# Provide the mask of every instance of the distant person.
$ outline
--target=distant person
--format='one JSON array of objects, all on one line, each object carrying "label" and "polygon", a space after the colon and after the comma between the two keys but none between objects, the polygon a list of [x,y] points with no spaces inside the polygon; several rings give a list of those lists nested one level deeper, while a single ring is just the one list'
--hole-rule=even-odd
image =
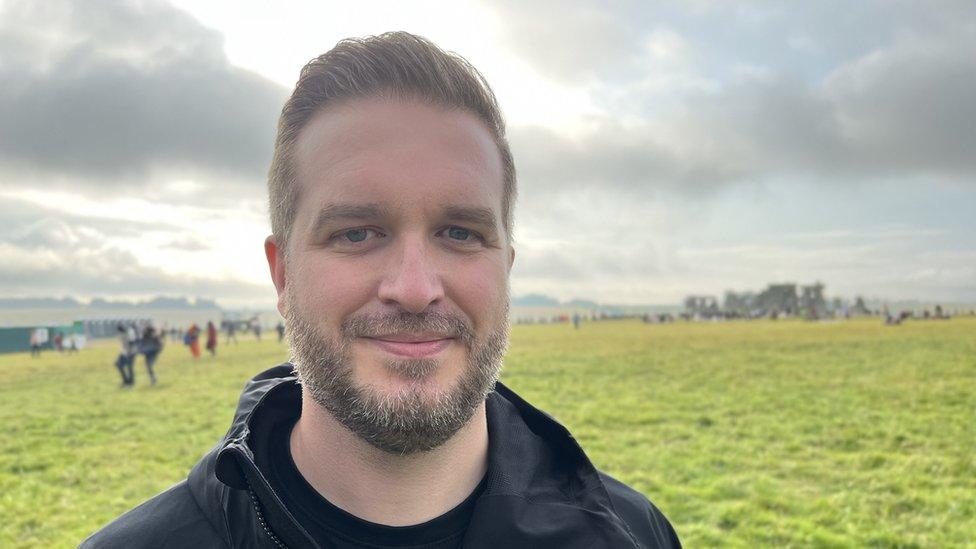
[{"label": "distant person", "polygon": [[134,330],[131,326],[127,327],[121,323],[117,325],[117,329],[120,346],[119,353],[115,362],[116,367],[120,373],[122,380],[120,387],[127,388],[134,386],[134,379],[133,364],[136,351],[134,346],[135,342],[135,338],[133,334]]},{"label": "distant person", "polygon": [[144,356],[145,362],[151,385],[157,385],[157,378],[154,371],[154,365],[163,347],[163,342],[161,337],[152,325],[147,325],[144,330],[140,342],[140,351]]},{"label": "distant person", "polygon": [[[498,381],[508,339],[515,172],[499,106],[481,74],[466,61],[419,36],[399,32],[345,41],[306,65],[282,112],[269,183],[272,232],[263,243],[294,358],[255,376],[246,386],[228,434],[190,472],[188,478],[112,522],[83,543],[82,548],[310,547],[335,548],[668,549],[681,545],[666,517],[642,494],[597,469],[567,429]],[[668,478],[670,470],[658,469],[650,476]]]},{"label": "distant person", "polygon": [[572,321],[574,326],[575,327],[573,328],[578,330],[580,326],[581,318],[580,314],[577,312],[573,314]]},{"label": "distant person", "polygon": [[260,341],[262,332],[262,327],[259,321],[254,321],[252,327],[253,332],[257,340]]},{"label": "distant person", "polygon": [[226,321],[227,339],[226,343],[229,344],[233,341],[234,345],[238,343],[236,333],[237,329],[237,325],[236,321],[230,320],[232,321]]},{"label": "distant person", "polygon": [[45,334],[45,328],[35,328],[29,332],[29,340],[32,358],[40,358],[42,346],[46,339]]},{"label": "distant person", "polygon": [[216,357],[216,351],[218,340],[217,329],[212,321],[208,321],[206,333],[206,350],[210,353],[212,357]]},{"label": "distant person", "polygon": [[126,326],[126,334],[129,342],[130,348],[130,354],[135,355],[138,351],[138,344],[140,336],[140,333],[135,323],[128,323]]},{"label": "distant person", "polygon": [[57,352],[62,353],[64,349],[63,348],[63,333],[59,331],[56,334],[54,338],[54,347]]},{"label": "distant person", "polygon": [[68,336],[68,341],[67,350],[68,354],[77,353],[79,349],[79,334],[73,333]]},{"label": "distant person", "polygon": [[196,323],[192,323],[184,335],[184,343],[189,347],[192,357],[195,359],[199,358],[201,354],[199,341],[200,329]]},{"label": "distant person", "polygon": [[285,332],[285,326],[283,322],[279,321],[276,326],[276,330],[278,335],[278,342],[280,343],[283,341]]}]

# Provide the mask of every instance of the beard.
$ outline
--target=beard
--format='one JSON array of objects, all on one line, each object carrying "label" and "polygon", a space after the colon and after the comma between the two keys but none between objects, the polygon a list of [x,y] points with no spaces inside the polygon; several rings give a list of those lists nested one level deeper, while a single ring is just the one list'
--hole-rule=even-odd
[{"label": "beard", "polygon": [[[429,451],[442,445],[467,423],[492,390],[498,378],[508,341],[508,295],[499,306],[499,321],[479,340],[471,327],[460,315],[437,312],[412,313],[398,312],[353,315],[343,320],[338,336],[333,339],[321,334],[289,294],[286,316],[293,363],[300,382],[315,402],[330,413],[339,423],[376,448],[391,454],[406,455]],[[467,359],[454,385],[446,391],[425,391],[420,382],[432,376],[442,364],[437,359],[389,359],[384,366],[399,377],[412,382],[393,394],[380,394],[374,387],[356,385],[351,347],[355,338],[376,337],[400,332],[433,332],[454,338],[465,347]]]}]

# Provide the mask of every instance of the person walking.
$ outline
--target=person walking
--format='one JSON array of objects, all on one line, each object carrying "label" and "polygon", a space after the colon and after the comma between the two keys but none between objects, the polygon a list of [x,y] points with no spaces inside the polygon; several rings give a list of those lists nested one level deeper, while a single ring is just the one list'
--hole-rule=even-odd
[{"label": "person walking", "polygon": [[140,343],[140,349],[144,357],[151,385],[156,385],[157,379],[154,370],[154,365],[163,347],[163,340],[152,325],[147,325],[144,329]]},{"label": "person walking", "polygon": [[67,346],[67,350],[68,354],[77,353],[80,345],[79,340],[80,336],[76,333],[72,333],[67,336],[68,342]]},{"label": "person walking", "polygon": [[120,345],[120,352],[115,362],[115,365],[121,375],[122,381],[120,385],[121,388],[128,388],[134,386],[134,378],[132,365],[134,360],[132,343],[134,338],[130,338],[130,334],[131,326],[128,328],[119,322],[117,328]]},{"label": "person walking", "polygon": [[199,342],[200,328],[193,322],[187,331],[184,337],[184,342],[189,346],[191,354],[194,359],[199,358],[201,353]]},{"label": "person walking", "polygon": [[216,328],[212,321],[208,321],[207,326],[207,330],[206,348],[213,358],[216,356],[217,339],[218,337]]},{"label": "person walking", "polygon": [[280,343],[283,341],[285,332],[285,326],[283,322],[279,321],[276,327],[277,332],[278,336],[278,342]]},{"label": "person walking", "polygon": [[41,346],[43,343],[43,337],[42,328],[36,328],[30,331],[30,337],[31,357],[33,358],[40,357],[41,351]]},{"label": "person walking", "polygon": [[231,321],[226,321],[227,337],[226,343],[229,344],[232,342],[237,345],[237,337],[236,335],[237,325],[236,321],[230,320]]}]

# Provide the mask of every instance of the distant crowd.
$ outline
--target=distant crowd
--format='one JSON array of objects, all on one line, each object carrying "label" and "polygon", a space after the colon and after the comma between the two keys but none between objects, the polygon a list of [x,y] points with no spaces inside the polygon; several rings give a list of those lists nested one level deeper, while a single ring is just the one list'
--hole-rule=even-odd
[{"label": "distant crowd", "polygon": [[[203,329],[196,323],[191,323],[188,328],[170,327],[157,331],[151,323],[119,323],[117,328],[120,345],[120,351],[115,361],[115,365],[121,377],[120,387],[127,388],[134,386],[134,371],[139,355],[143,356],[151,386],[158,382],[154,366],[167,341],[180,342],[187,347],[193,359],[199,359],[201,355],[201,340],[203,338],[204,348],[211,357],[216,357],[219,340],[218,328],[212,321],[208,321]],[[226,335],[226,344],[238,342],[237,333],[252,333],[257,340],[261,341],[262,327],[256,318],[246,321],[222,321],[221,326]],[[280,321],[276,327],[279,342],[283,341],[285,332],[284,324]]]},{"label": "distant crowd", "polygon": [[806,311],[764,311],[746,315],[718,310],[713,312],[649,313],[629,313],[588,311],[584,313],[524,316],[514,318],[515,324],[571,324],[578,330],[582,322],[618,321],[635,319],[650,324],[672,323],[681,320],[690,322],[695,321],[711,321],[752,320],[766,319],[773,320],[796,318],[807,320],[848,320],[854,317],[881,317],[886,325],[898,325],[907,320],[947,320],[955,316],[976,316],[976,310],[961,310],[950,313],[944,310],[942,306],[936,305],[932,311],[926,309],[919,312],[905,310],[894,314],[886,307],[879,310],[866,310],[862,313],[855,313],[849,310],[816,314]]},{"label": "distant crowd", "polygon": [[673,316],[669,314],[659,315],[597,311],[586,311],[585,313],[575,312],[571,314],[563,313],[552,315],[515,316],[514,323],[521,325],[571,323],[578,330],[582,322],[616,321],[637,319],[648,323],[659,317],[669,317],[673,321]]},{"label": "distant crowd", "polygon": [[[194,359],[201,357],[201,345],[211,357],[216,357],[220,330],[226,334],[225,344],[238,343],[238,334],[250,333],[260,342],[262,334],[262,326],[256,317],[246,320],[222,320],[219,331],[214,321],[208,321],[203,328],[195,322],[186,327],[164,327],[159,330],[149,320],[119,321],[115,326],[120,350],[113,363],[121,378],[120,388],[132,388],[135,384],[136,365],[141,355],[151,385],[156,385],[158,380],[154,366],[168,342],[182,342]],[[40,327],[28,331],[31,357],[40,357],[43,349],[52,349],[60,353],[75,353],[85,346],[86,338],[83,334]],[[278,341],[283,342],[285,334],[285,325],[279,321],[275,327]]]},{"label": "distant crowd", "polygon": [[[905,321],[910,319],[933,320],[947,320],[951,318],[950,314],[946,313],[940,305],[936,305],[932,313],[927,309],[923,310],[921,314],[917,315],[914,311],[901,311],[897,314],[892,314],[886,307],[883,311],[886,325],[898,325]],[[976,311],[969,311],[970,316],[976,316]]]},{"label": "distant crowd", "polygon": [[55,333],[52,339],[47,328],[35,328],[30,331],[29,341],[31,354],[32,357],[39,357],[44,346],[50,341],[54,350],[60,353],[66,352],[73,353],[77,351],[84,346],[85,339],[83,335],[74,333],[66,333],[60,330]]}]

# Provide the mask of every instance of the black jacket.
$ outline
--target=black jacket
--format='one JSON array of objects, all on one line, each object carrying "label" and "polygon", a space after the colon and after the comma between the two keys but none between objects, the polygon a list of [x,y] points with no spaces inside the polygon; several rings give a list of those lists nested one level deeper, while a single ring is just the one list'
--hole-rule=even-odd
[{"label": "black jacket", "polygon": [[[486,402],[489,432],[489,460],[486,486],[477,501],[462,545],[467,548],[658,548],[681,547],[678,539],[667,519],[643,495],[595,469],[570,433],[552,418],[529,405],[500,382]],[[267,454],[267,443],[273,423],[285,413],[297,417],[302,395],[290,364],[283,364],[254,377],[244,389],[230,430],[220,443],[194,466],[187,479],[116,519],[83,542],[82,548],[317,547],[281,502],[257,465]]]}]

